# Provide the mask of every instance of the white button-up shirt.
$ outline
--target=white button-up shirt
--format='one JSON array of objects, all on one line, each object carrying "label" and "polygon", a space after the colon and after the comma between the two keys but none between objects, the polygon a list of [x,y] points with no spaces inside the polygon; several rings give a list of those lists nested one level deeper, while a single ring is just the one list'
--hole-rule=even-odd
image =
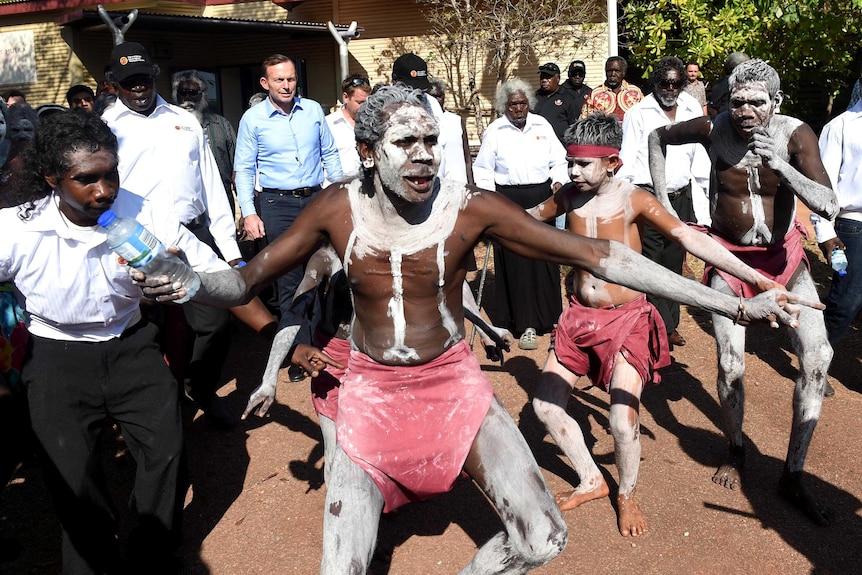
[{"label": "white button-up shirt", "polygon": [[[820,152],[823,164],[829,177],[838,200],[840,211],[837,217],[862,221],[862,99],[849,109],[832,120],[823,128],[819,141]],[[833,225],[823,217],[817,228],[817,241],[821,243],[836,236]]]},{"label": "white button-up shirt", "polygon": [[[34,335],[57,340],[80,341],[106,341],[119,336],[139,316],[139,301],[143,298],[142,289],[133,284],[128,269],[106,245],[106,232],[98,226],[82,227],[73,224],[59,212],[59,198],[53,194],[37,202],[28,219],[21,219],[24,207],[0,209],[0,281],[11,281],[26,299],[25,308],[28,313],[28,330]],[[188,231],[170,211],[121,189],[112,208],[119,216],[135,218],[167,246],[175,245],[182,249],[195,271],[204,272],[228,269],[227,263],[217,258],[214,252]]]},{"label": "white button-up shirt", "polygon": [[[343,174],[343,180],[348,181],[359,177],[361,170],[360,160],[356,145],[354,126],[349,123],[341,108],[324,117],[335,141]],[[325,171],[324,187],[332,183]]]},{"label": "white button-up shirt", "polygon": [[210,231],[223,257],[228,261],[239,259],[241,255],[236,240],[235,222],[215,160],[207,144],[201,127],[194,116],[181,108],[168,104],[161,96],[157,96],[156,107],[149,116],[132,111],[119,100],[103,114],[103,118],[119,140],[119,172],[121,185],[135,194],[170,207],[180,222],[189,222],[204,214],[208,217]]},{"label": "white button-up shirt", "polygon": [[[622,123],[623,135],[620,155],[624,165],[615,176],[635,184],[652,184],[649,166],[648,136],[654,130],[672,123],[660,106],[654,95],[650,94],[634,106],[626,113]],[[669,193],[685,187],[694,178],[696,185],[708,190],[710,163],[703,147],[698,144],[679,145],[667,146],[666,159],[666,188]],[[680,122],[703,116],[703,109],[694,97],[685,92],[681,92],[677,101],[675,121]]]},{"label": "white button-up shirt", "polygon": [[484,133],[481,146],[473,165],[473,172],[475,183],[478,187],[491,190],[495,190],[495,184],[504,185],[519,185],[538,184],[544,182],[550,178],[552,183],[565,183],[569,180],[565,150],[559,141],[549,122],[539,115],[528,113],[526,124],[523,130],[516,128],[505,115],[492,122]]}]

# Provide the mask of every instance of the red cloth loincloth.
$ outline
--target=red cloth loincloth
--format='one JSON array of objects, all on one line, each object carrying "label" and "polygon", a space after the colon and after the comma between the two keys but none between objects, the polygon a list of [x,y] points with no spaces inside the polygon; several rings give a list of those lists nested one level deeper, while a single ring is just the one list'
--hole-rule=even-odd
[{"label": "red cloth loincloth", "polygon": [[339,369],[333,366],[326,366],[326,370],[321,372],[319,376],[311,379],[312,400],[316,412],[334,421],[338,411],[338,403],[339,387],[346,371],[346,367],[349,363],[351,346],[349,340],[327,336],[316,330],[313,337],[313,344],[333,359],[345,366],[345,369]]},{"label": "red cloth loincloth", "polygon": [[643,295],[618,307],[592,308],[584,306],[573,297],[569,297],[569,306],[560,317],[555,333],[555,354],[560,363],[576,375],[588,375],[593,384],[608,390],[615,365],[617,353],[621,353],[628,363],[637,370],[644,384],[649,381],[657,384],[662,380],[657,370],[670,364],[666,329],[662,319],[652,304]]},{"label": "red cloth loincloth", "polygon": [[[797,269],[800,262],[804,261],[810,271],[810,264],[804,250],[802,239],[808,237],[808,232],[800,222],[796,220],[782,243],[777,243],[767,246],[742,246],[731,242],[707,229],[701,227],[697,228],[707,233],[747,265],[761,273],[766,277],[786,286]],[[747,298],[756,296],[759,292],[755,287],[711,265],[706,265],[702,281],[705,285],[709,285],[710,272],[714,270],[725,280],[737,295]]]},{"label": "red cloth loincloth", "polygon": [[422,500],[449,490],[460,473],[476,434],[487,413],[493,397],[493,387],[481,371],[478,360],[463,340],[429,363],[413,366],[389,366],[380,364],[361,352],[351,351],[348,369],[340,388],[337,421],[337,440],[347,455],[370,475],[386,499],[384,512],[389,512],[408,502]]}]

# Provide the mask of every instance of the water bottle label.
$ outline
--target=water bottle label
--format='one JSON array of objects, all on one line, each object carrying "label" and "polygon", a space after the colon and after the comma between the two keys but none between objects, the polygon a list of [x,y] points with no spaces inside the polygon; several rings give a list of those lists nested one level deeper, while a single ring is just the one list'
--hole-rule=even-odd
[{"label": "water bottle label", "polygon": [[140,267],[146,265],[155,258],[159,251],[160,243],[157,238],[145,230],[140,234],[135,234],[127,238],[126,241],[115,247],[114,250],[133,267]]}]

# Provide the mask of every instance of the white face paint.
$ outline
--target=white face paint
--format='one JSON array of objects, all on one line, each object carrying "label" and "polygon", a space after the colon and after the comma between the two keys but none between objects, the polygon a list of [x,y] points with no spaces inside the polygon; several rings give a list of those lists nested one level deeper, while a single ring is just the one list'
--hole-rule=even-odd
[{"label": "white face paint", "polygon": [[439,128],[433,116],[420,106],[403,104],[396,108],[389,117],[387,128],[374,150],[374,157],[381,183],[386,190],[411,203],[418,203],[430,198],[434,188],[433,184],[441,161],[441,150],[438,142]]},{"label": "white face paint", "polygon": [[610,177],[603,158],[577,157],[568,157],[568,170],[570,178],[580,192],[595,192],[604,184],[608,181]]},{"label": "white face paint", "polygon": [[766,83],[761,81],[737,84],[733,87],[730,97],[730,112],[733,125],[739,135],[748,139],[756,129],[768,126],[775,110],[775,103],[769,95]]}]

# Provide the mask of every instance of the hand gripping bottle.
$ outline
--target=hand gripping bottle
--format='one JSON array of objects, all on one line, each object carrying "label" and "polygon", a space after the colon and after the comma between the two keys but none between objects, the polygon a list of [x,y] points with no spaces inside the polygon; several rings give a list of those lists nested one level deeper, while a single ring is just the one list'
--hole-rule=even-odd
[{"label": "hand gripping bottle", "polygon": [[118,217],[112,210],[107,210],[98,219],[98,224],[106,230],[108,247],[132,266],[150,276],[168,276],[174,283],[181,282],[186,291],[186,296],[174,303],[183,303],[192,298],[200,287],[200,278],[186,263],[176,256],[168,252],[156,237],[134,219]]},{"label": "hand gripping bottle", "polygon": [[[836,246],[831,253],[831,266],[836,273],[840,276],[846,275],[847,273],[848,262],[844,250]],[[822,243],[821,239],[822,235],[819,230],[821,219],[818,214],[812,213],[810,217],[811,222],[815,230],[815,234],[819,243]]]}]

